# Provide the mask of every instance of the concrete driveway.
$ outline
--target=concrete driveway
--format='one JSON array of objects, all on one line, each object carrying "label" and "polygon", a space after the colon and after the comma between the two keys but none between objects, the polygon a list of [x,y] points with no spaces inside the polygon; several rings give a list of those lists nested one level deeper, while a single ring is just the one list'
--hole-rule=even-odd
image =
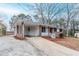
[{"label": "concrete driveway", "polygon": [[28,41],[32,43],[34,46],[43,51],[46,55],[53,56],[70,56],[77,55],[75,56],[79,55],[79,52],[66,47],[60,45],[45,39],[40,37],[33,37],[29,38],[26,39],[30,39]]},{"label": "concrete driveway", "polygon": [[28,40],[18,40],[16,39],[12,36],[2,36],[4,37],[0,37],[0,56],[39,56],[40,55],[41,56],[46,55],[46,54],[42,52],[42,51],[35,47],[34,48],[34,44],[33,46]]}]

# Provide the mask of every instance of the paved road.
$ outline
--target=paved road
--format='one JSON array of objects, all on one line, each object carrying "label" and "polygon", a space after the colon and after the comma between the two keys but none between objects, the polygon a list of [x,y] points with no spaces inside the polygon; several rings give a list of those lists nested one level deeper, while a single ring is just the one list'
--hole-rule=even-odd
[{"label": "paved road", "polygon": [[41,50],[45,53],[50,56],[73,56],[74,55],[79,56],[79,52],[65,47],[55,43],[47,40],[43,38],[39,37],[34,37],[30,38],[27,38],[30,40],[27,40],[33,44],[33,45]]}]

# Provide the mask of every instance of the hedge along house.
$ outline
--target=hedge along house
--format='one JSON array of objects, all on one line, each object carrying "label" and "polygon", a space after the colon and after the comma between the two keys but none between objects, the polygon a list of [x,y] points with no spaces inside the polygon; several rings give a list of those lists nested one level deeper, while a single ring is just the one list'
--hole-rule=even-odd
[{"label": "hedge along house", "polygon": [[2,23],[0,23],[0,36],[6,35],[6,26]]},{"label": "hedge along house", "polygon": [[15,35],[15,36],[19,36],[24,38],[26,36],[45,36],[54,37],[55,38],[59,36],[59,34],[63,32],[63,29],[59,28],[56,28],[55,26],[47,24],[42,24],[37,22],[33,22],[28,20],[17,20],[14,25],[14,29],[15,33],[14,31]]}]

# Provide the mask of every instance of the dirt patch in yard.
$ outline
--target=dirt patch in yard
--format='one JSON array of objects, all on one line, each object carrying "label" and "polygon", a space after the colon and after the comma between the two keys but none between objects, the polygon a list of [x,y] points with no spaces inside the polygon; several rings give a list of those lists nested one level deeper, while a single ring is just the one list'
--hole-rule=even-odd
[{"label": "dirt patch in yard", "polygon": [[42,37],[48,40],[52,41],[58,44],[60,44],[69,48],[71,48],[75,50],[79,51],[79,38],[66,37],[64,38],[55,38],[53,39],[49,37]]}]

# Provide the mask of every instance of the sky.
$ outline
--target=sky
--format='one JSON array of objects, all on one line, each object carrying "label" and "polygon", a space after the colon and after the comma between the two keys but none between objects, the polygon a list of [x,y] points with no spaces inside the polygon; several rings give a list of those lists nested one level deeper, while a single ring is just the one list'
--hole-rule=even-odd
[{"label": "sky", "polygon": [[[3,3],[5,4],[1,3],[0,4],[0,20],[4,21],[2,22],[5,23],[6,27],[7,25],[7,30],[9,30],[10,29],[9,22],[10,21],[12,16],[15,15],[17,15],[21,13],[27,14],[31,13],[32,15],[32,10],[31,12],[33,5],[32,4],[28,4],[20,3],[21,4],[15,3]],[[30,10],[29,11],[29,9],[30,9]]]}]

